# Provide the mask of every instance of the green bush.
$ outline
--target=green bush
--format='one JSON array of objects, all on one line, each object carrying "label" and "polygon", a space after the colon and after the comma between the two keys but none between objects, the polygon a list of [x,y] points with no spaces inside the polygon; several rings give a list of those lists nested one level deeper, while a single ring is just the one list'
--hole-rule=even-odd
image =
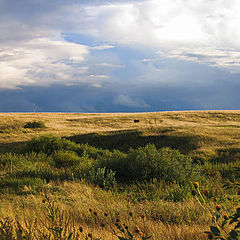
[{"label": "green bush", "polygon": [[39,153],[42,152],[48,154],[46,155],[50,155],[57,151],[62,150],[73,150],[77,148],[76,144],[68,140],[58,137],[50,135],[46,135],[36,138],[34,138],[25,144],[27,145],[23,148],[23,152],[35,152]]},{"label": "green bush", "polygon": [[71,168],[71,170],[74,175],[74,177],[79,179],[84,178],[89,171],[91,171],[91,169],[95,168],[96,161],[93,159],[89,157],[90,156],[86,154],[80,157],[79,158],[80,161],[79,161],[78,165],[75,166]]},{"label": "green bush", "polygon": [[116,176],[124,180],[131,181],[138,181],[149,180],[154,178],[158,180],[162,180],[166,182],[177,182],[181,184],[187,183],[191,180],[197,176],[198,170],[196,166],[192,164],[191,158],[182,154],[177,150],[173,150],[169,148],[163,148],[159,150],[152,144],[149,144],[144,147],[141,147],[137,149],[130,149],[127,156],[122,155],[122,159],[120,156],[113,164],[110,165],[112,170],[116,172]]},{"label": "green bush", "polygon": [[71,151],[67,151],[61,150],[52,155],[53,160],[55,164],[55,167],[64,169],[65,174],[67,174],[67,170],[69,169],[68,174],[70,177],[73,173],[74,178],[83,178],[87,172],[88,173],[93,167],[94,163],[94,159],[88,158],[90,157],[86,154],[82,155],[83,156],[78,156],[76,152]]},{"label": "green bush", "polygon": [[24,126],[24,128],[46,128],[46,126],[44,122],[38,121],[35,121],[31,122],[27,122]]},{"label": "green bush", "polygon": [[109,169],[113,169],[119,173],[123,172],[125,171],[127,154],[124,153],[118,150],[114,150],[113,152],[106,150],[102,153],[104,154],[99,155],[97,159],[97,162],[100,168],[101,168],[105,167]]},{"label": "green bush", "polygon": [[115,173],[110,169],[111,170],[104,168],[98,168],[96,169],[92,169],[85,177],[86,181],[95,185],[97,185],[101,187],[102,188],[107,188],[112,187],[116,184]]},{"label": "green bush", "polygon": [[67,151],[61,150],[56,152],[52,155],[56,168],[64,168],[66,172],[66,169],[77,165],[80,163],[81,158],[76,153],[72,151]]}]

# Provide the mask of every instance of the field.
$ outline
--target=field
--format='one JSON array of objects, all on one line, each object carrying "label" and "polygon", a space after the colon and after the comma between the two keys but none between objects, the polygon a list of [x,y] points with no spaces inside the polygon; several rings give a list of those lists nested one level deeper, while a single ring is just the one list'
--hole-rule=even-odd
[{"label": "field", "polygon": [[[217,203],[221,206],[221,214],[232,215],[239,202],[239,190],[240,124],[240,111],[184,111],[182,112],[136,113],[92,114],[60,113],[0,113],[0,212],[2,221],[0,223],[0,239],[60,239],[120,239],[116,235],[123,236],[129,232],[134,233],[135,239],[146,239],[145,234],[157,240],[171,239],[176,240],[209,239],[204,231],[209,230]],[[25,124],[33,121],[42,122],[45,127],[29,128]],[[227,189],[222,186],[226,183],[233,187]],[[199,188],[193,186],[194,181],[199,183]],[[200,188],[201,196],[197,195]]]}]

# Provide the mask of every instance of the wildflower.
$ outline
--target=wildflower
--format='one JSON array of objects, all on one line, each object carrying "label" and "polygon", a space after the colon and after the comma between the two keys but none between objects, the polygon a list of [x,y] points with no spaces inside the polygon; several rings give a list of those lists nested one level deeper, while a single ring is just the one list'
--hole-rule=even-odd
[{"label": "wildflower", "polygon": [[141,217],[143,220],[145,218],[144,214],[142,214]]},{"label": "wildflower", "polygon": [[93,209],[91,208],[89,208],[89,210],[91,213]]},{"label": "wildflower", "polygon": [[126,225],[125,228],[127,231],[129,227]]},{"label": "wildflower", "polygon": [[137,225],[135,228],[135,232],[138,233],[140,233],[141,230],[140,229]]},{"label": "wildflower", "polygon": [[83,229],[80,225],[79,230],[81,232],[83,232]]},{"label": "wildflower", "polygon": [[226,220],[230,219],[229,218],[227,214],[224,214],[223,218]]},{"label": "wildflower", "polygon": [[216,210],[219,211],[220,211],[221,207],[220,205],[216,205]]},{"label": "wildflower", "polygon": [[101,227],[104,228],[105,226],[105,224],[103,223],[101,223]]},{"label": "wildflower", "polygon": [[92,238],[92,234],[90,233],[88,233],[88,237]]},{"label": "wildflower", "polygon": [[43,199],[42,202],[45,203],[46,201],[47,200]]},{"label": "wildflower", "polygon": [[206,197],[210,196],[209,195],[209,191],[206,189],[207,190],[203,190],[205,191],[203,192]]},{"label": "wildflower", "polygon": [[121,221],[120,220],[118,217],[116,220],[117,223]]},{"label": "wildflower", "polygon": [[108,213],[106,212],[104,212],[104,216],[107,217],[108,215]]},{"label": "wildflower", "polygon": [[92,213],[96,216],[97,216],[97,212],[95,211]]},{"label": "wildflower", "polygon": [[194,182],[194,187],[197,189],[199,187],[199,183],[198,182]]},{"label": "wildflower", "polygon": [[133,215],[133,213],[131,212],[129,212],[129,216],[132,217]]},{"label": "wildflower", "polygon": [[212,217],[212,222],[215,222],[216,220],[216,216],[214,214]]}]

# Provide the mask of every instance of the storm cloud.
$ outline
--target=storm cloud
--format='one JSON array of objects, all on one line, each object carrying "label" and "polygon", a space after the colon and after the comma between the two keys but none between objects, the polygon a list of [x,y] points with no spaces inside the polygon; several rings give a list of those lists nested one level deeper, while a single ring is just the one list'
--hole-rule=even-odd
[{"label": "storm cloud", "polygon": [[41,0],[1,0],[0,7],[0,111],[32,111],[34,103],[39,111],[103,112],[116,111],[150,111],[196,109],[235,109],[240,107],[238,94],[240,70],[240,32],[238,28],[240,21],[238,10],[240,6],[239,1],[211,0],[180,0],[176,1],[162,0],[123,1],[117,0],[68,1],[58,0],[45,1]]}]

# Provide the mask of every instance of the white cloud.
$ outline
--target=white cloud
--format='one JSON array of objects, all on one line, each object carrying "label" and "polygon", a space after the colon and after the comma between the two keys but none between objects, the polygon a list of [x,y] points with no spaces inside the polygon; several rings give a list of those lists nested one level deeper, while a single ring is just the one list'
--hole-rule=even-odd
[{"label": "white cloud", "polygon": [[127,66],[118,64],[104,63],[100,63],[95,65],[108,68],[124,68]]},{"label": "white cloud", "polygon": [[102,86],[102,85],[98,83],[94,83],[90,86],[97,88],[101,88]]},{"label": "white cloud", "polygon": [[101,45],[97,46],[91,47],[91,50],[105,50],[114,48],[116,46],[110,45]]},{"label": "white cloud", "polygon": [[0,88],[7,88],[11,89],[18,88],[18,86],[29,85],[33,85],[46,86],[55,83],[61,83],[81,81],[81,75],[86,73],[89,69],[85,66],[78,65],[84,60],[85,55],[87,55],[89,51],[87,46],[66,42],[62,40],[54,41],[47,38],[39,38],[23,42],[18,42],[16,45],[9,47],[0,43],[1,52],[0,50],[0,73],[1,77],[0,82]]},{"label": "white cloud", "polygon": [[[207,64],[211,66],[227,69],[232,73],[240,73],[240,33],[239,29],[240,23],[240,1],[236,0],[227,1],[223,0],[158,0],[124,1],[116,0],[104,1],[96,0],[92,1],[54,0],[46,2],[26,0],[22,1],[16,0],[0,2],[0,77],[0,88],[14,89],[24,85],[38,85],[45,86],[56,83],[60,83],[69,85],[88,81],[92,83],[93,79],[109,79],[109,74],[106,69],[123,68],[124,66],[115,61],[109,63],[105,60],[97,65],[95,60],[94,65],[102,68],[92,72],[88,72],[91,67],[83,63],[92,50],[105,50],[113,48],[119,44],[146,50],[153,50],[165,58],[175,58]],[[98,40],[93,47],[67,42],[63,38],[65,33],[89,34]],[[146,59],[142,61],[146,63],[154,60]]]},{"label": "white cloud", "polygon": [[149,106],[144,100],[136,98],[137,99],[132,99],[132,98],[126,95],[120,94],[122,95],[117,96],[114,100],[114,104],[116,104],[129,107],[144,108],[150,107]]},{"label": "white cloud", "polygon": [[178,50],[174,50],[167,52],[159,51],[157,52],[158,54],[167,58],[176,58],[188,61],[196,61],[194,62],[204,63],[214,67],[219,67],[225,69],[226,69],[232,73],[240,73],[240,51],[235,50],[231,49],[218,49],[206,48],[204,49],[200,48],[190,49],[184,48],[180,49],[180,47]]},{"label": "white cloud", "polygon": [[110,77],[106,75],[89,75],[88,77],[92,79],[109,79]]},{"label": "white cloud", "polygon": [[[88,33],[105,40],[114,42],[117,44],[122,44],[137,47],[144,46],[148,48],[158,50],[163,52],[165,57],[172,57],[205,63],[218,67],[227,69],[233,73],[240,72],[239,60],[240,38],[240,30],[239,32],[240,18],[239,12],[240,6],[240,1],[236,0],[229,1],[223,0],[198,0],[194,1],[190,0],[178,0],[174,1],[164,0],[146,0],[138,2],[122,2],[85,7],[85,12],[88,17]],[[186,53],[190,55],[201,50],[201,55],[207,56],[207,58],[199,57],[186,57]]]}]

